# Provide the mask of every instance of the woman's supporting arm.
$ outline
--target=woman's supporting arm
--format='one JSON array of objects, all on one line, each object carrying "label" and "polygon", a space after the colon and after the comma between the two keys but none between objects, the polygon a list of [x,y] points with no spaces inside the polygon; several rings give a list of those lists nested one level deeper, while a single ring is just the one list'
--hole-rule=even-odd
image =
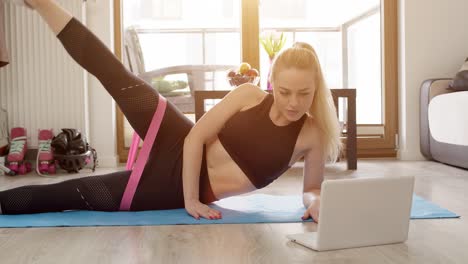
[{"label": "woman's supporting arm", "polygon": [[324,175],[325,159],[322,145],[321,144],[321,130],[314,124],[313,119],[307,121],[309,143],[310,147],[304,157],[304,169],[303,176],[304,174],[303,191],[303,203],[306,210],[302,218],[304,221],[312,216],[313,220],[318,223],[320,204],[321,185],[324,179]]},{"label": "woman's supporting arm", "polygon": [[253,89],[257,88],[249,85],[242,85],[233,90],[227,95],[198,121],[184,140],[183,165],[183,185],[185,208],[189,214],[196,218],[203,217],[208,218],[213,217],[218,219],[221,213],[201,203],[199,199],[199,188],[200,171],[203,152],[203,145],[210,140],[217,136],[217,135],[226,122],[231,116],[240,111],[249,97],[252,98],[252,94],[259,94]]}]

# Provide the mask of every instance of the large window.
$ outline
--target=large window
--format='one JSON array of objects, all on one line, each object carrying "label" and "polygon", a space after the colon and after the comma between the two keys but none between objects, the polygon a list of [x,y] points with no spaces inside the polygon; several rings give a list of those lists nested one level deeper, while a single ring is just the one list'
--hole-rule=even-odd
[{"label": "large window", "polygon": [[[389,0],[361,0],[357,1],[341,0],[318,1],[298,0],[283,1],[279,0],[124,0],[115,0],[117,8],[122,3],[122,31],[133,26],[138,33],[146,71],[171,66],[186,64],[237,64],[244,60],[261,70],[261,87],[265,87],[270,62],[266,53],[259,44],[259,36],[263,31],[274,30],[284,33],[287,39],[286,48],[296,41],[302,41],[311,44],[317,51],[329,88],[357,88],[358,156],[395,156],[395,139],[397,119],[397,103],[396,94],[397,86],[396,43],[396,2]],[[346,102],[340,100],[340,106],[346,110]],[[340,119],[345,119],[344,113],[339,113]],[[125,152],[118,152],[125,159]]]},{"label": "large window", "polygon": [[[123,0],[123,22],[124,44],[127,57],[124,61],[128,64],[135,63],[139,64],[129,68],[138,74],[144,74],[156,70],[173,66],[210,64],[219,65],[237,65],[241,62],[240,27],[240,0],[170,0]],[[190,94],[191,88],[187,87],[163,95],[190,118],[194,119],[194,101]],[[123,124],[124,148],[130,147],[133,130],[127,120],[123,117]],[[187,74],[172,74],[163,78],[168,81],[184,81],[189,83]],[[143,58],[137,60],[131,58],[139,55]],[[212,100],[211,106],[215,104],[219,100]],[[133,38],[127,37],[131,30]],[[225,71],[217,73],[225,76]],[[230,88],[226,81],[225,88]]]},{"label": "large window", "polygon": [[240,30],[240,0],[129,0],[123,0],[123,30],[134,27],[138,35],[145,64],[145,72],[160,68],[188,64],[237,64],[241,61]]}]

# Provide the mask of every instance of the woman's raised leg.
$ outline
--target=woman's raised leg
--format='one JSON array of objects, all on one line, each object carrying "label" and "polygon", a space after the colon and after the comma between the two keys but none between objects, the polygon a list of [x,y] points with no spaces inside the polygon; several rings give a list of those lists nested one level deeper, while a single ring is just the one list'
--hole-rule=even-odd
[{"label": "woman's raised leg", "polygon": [[73,17],[69,12],[61,7],[55,2],[51,0],[24,0],[25,3],[30,7],[36,10],[41,16],[49,26],[56,35],[60,32]]},{"label": "woman's raised leg", "polygon": [[28,5],[37,10],[56,35],[72,58],[85,69],[97,78],[111,95],[120,107],[129,122],[142,139],[145,135],[157,106],[159,93],[148,84],[127,70],[114,54],[90,31],[67,11],[52,0],[24,0]]}]

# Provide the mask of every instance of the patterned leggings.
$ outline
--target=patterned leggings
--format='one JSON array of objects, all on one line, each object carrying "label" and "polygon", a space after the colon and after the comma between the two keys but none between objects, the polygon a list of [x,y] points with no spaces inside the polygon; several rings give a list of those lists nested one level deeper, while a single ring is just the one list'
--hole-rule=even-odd
[{"label": "patterned leggings", "polygon": [[[74,17],[57,36],[71,57],[79,64],[98,79],[115,100],[131,125],[141,138],[144,138],[158,103],[158,93],[148,84],[127,70],[108,48],[91,32]],[[3,214],[16,214],[50,212],[69,210],[88,210],[117,211],[131,171],[120,171],[111,174],[74,179],[54,184],[24,186],[0,192],[0,208]],[[160,128],[156,142],[151,152],[135,195],[130,210],[152,210],[178,208],[183,208],[182,171],[182,161],[183,141],[194,124],[169,102]],[[211,193],[206,170],[206,160],[204,155],[200,174],[201,192]]]}]

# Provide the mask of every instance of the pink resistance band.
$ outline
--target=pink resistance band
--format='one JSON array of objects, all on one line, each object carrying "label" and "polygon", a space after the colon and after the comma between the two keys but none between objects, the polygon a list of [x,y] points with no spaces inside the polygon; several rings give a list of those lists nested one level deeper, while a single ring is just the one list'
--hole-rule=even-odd
[{"label": "pink resistance band", "polygon": [[167,103],[166,99],[163,96],[159,95],[159,100],[157,108],[151,122],[150,126],[147,131],[144,141],[144,143],[139,154],[134,167],[133,166],[137,150],[138,150],[140,139],[136,132],[134,132],[132,141],[126,166],[127,171],[133,168],[121,201],[120,208],[121,211],[129,211],[134,195],[150,153],[161,124],[165,111]]}]

